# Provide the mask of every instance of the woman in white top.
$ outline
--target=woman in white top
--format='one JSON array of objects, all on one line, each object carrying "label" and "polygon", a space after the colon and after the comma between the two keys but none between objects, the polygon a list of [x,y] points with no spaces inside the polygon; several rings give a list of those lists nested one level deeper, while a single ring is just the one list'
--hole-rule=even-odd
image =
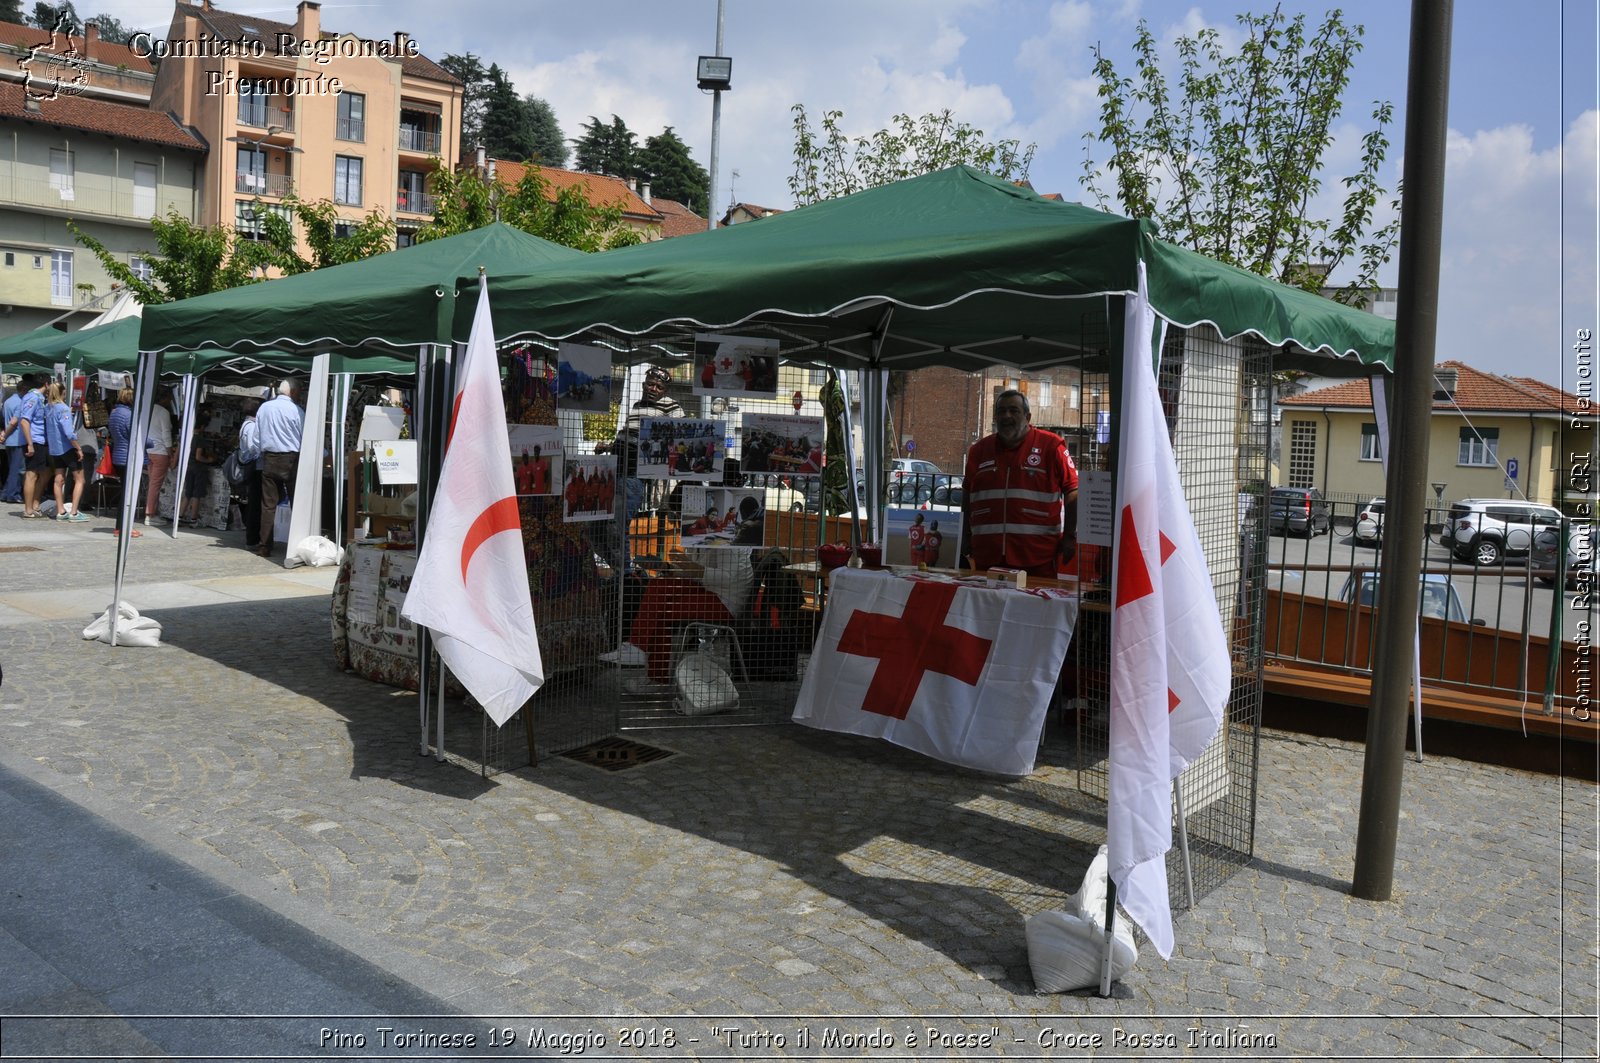
[{"label": "woman in white top", "polygon": [[159,501],[161,489],[171,462],[174,440],[172,418],[167,406],[170,399],[170,389],[162,388],[158,393],[151,412],[146,445],[146,453],[148,460],[148,481],[145,510],[145,525],[150,526],[168,523],[159,514]]}]

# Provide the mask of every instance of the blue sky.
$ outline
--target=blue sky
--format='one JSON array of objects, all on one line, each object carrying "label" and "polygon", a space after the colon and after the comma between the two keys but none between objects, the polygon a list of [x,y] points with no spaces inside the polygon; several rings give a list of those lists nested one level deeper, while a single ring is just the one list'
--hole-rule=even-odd
[{"label": "blue sky", "polygon": [[[1133,0],[814,0],[803,7],[771,0],[726,0],[724,53],[734,58],[733,90],[724,96],[717,198],[788,208],[792,151],[791,105],[802,102],[813,115],[839,108],[851,132],[876,131],[896,113],[920,114],[945,108],[990,134],[1038,144],[1030,178],[1038,190],[1090,201],[1081,184],[1082,136],[1096,124],[1091,48],[1097,43],[1127,71],[1134,25],[1142,17],[1161,41],[1208,24],[1231,34],[1238,11],[1267,9],[1270,4]],[[1573,389],[1574,365],[1566,351],[1576,328],[1596,326],[1597,35],[1593,0],[1538,0],[1513,7],[1487,0],[1458,0],[1455,7],[1438,359],[1458,359],[1485,371],[1537,377]],[[642,139],[670,124],[708,163],[712,102],[694,86],[695,56],[715,50],[716,0],[640,4],[631,0],[460,0],[448,6],[429,0],[347,4],[330,0],[321,7],[324,28],[381,38],[405,29],[431,57],[469,51],[508,70],[519,90],[547,98],[569,136],[576,136],[587,117],[619,115]],[[1390,188],[1401,167],[1410,5],[1383,0],[1349,0],[1339,6],[1367,31],[1324,182],[1332,186],[1346,171],[1374,99],[1389,99],[1397,107],[1388,174]],[[79,13],[105,12],[133,25],[164,29],[173,8],[155,0],[84,0]],[[295,7],[254,0],[218,0],[219,7],[289,23]],[[1283,0],[1283,8],[1317,22],[1330,5]]]}]

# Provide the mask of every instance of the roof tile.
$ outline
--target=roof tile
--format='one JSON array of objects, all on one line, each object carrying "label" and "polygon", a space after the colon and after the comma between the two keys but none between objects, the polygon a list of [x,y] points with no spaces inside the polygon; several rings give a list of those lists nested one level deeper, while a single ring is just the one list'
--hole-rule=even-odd
[{"label": "roof tile", "polygon": [[625,215],[655,220],[661,213],[648,204],[621,179],[613,176],[581,172],[504,160],[495,160],[496,173],[501,183],[512,186],[518,183],[530,168],[537,168],[541,176],[558,192],[570,187],[578,187],[590,203],[599,206],[620,206]]},{"label": "roof tile", "polygon": [[206,151],[207,146],[167,114],[138,107],[77,96],[61,96],[56,99],[39,101],[38,111],[29,109],[25,104],[23,86],[12,83],[0,83],[0,117],[10,119],[104,134],[194,151]]},{"label": "roof tile", "polygon": [[[1581,409],[1579,397],[1533,378],[1500,376],[1478,370],[1461,362],[1452,360],[1439,363],[1438,369],[1455,369],[1458,377],[1454,401],[1436,398],[1432,404],[1435,411],[1447,411],[1458,408],[1464,411],[1477,411],[1587,414],[1587,409]],[[1354,409],[1372,409],[1371,387],[1366,379],[1356,379],[1281,399],[1279,405],[1290,407],[1342,407]]]}]

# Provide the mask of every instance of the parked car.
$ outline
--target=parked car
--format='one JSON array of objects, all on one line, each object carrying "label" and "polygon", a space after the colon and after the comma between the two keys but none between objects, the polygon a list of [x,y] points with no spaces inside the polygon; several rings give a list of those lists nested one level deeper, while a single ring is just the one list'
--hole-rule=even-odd
[{"label": "parked car", "polygon": [[1381,543],[1383,515],[1386,501],[1381,498],[1372,498],[1357,514],[1353,530],[1353,537],[1356,542],[1370,544],[1375,546]]},{"label": "parked car", "polygon": [[1460,560],[1479,565],[1493,565],[1510,556],[1524,556],[1530,552],[1534,537],[1541,528],[1561,526],[1562,518],[1560,511],[1550,506],[1522,501],[1501,499],[1464,499],[1451,505],[1440,541]]},{"label": "parked car", "polygon": [[[1591,587],[1595,586],[1596,563],[1595,550],[1600,543],[1593,524],[1571,523],[1568,527],[1566,554],[1566,589],[1577,589],[1581,580]],[[1542,527],[1535,533],[1531,550],[1531,566],[1536,569],[1556,570],[1557,566],[1557,544],[1561,535],[1558,527]],[[1535,577],[1544,585],[1553,586],[1556,580],[1553,575]]]},{"label": "parked car", "polygon": [[892,478],[899,478],[906,475],[929,476],[940,474],[942,470],[935,464],[926,460],[909,458],[892,458],[891,472]]},{"label": "parked car", "polygon": [[1269,500],[1268,529],[1272,533],[1293,534],[1307,537],[1328,532],[1331,524],[1329,506],[1319,490],[1312,488],[1278,487],[1272,490]]},{"label": "parked car", "polygon": [[[1470,619],[1457,591],[1449,577],[1439,573],[1423,573],[1420,578],[1419,615],[1461,623],[1484,624],[1484,621]],[[1339,596],[1341,601],[1370,607],[1375,603],[1379,582],[1379,573],[1360,572],[1359,593],[1356,574],[1347,577]]]}]

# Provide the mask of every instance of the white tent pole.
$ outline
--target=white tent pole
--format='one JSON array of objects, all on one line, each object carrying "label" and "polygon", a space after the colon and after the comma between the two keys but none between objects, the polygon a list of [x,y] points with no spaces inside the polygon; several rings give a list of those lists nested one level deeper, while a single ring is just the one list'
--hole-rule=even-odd
[{"label": "white tent pole", "polygon": [[345,501],[347,491],[348,465],[346,458],[347,443],[345,430],[350,397],[353,385],[353,373],[336,374],[333,380],[332,423],[333,497],[333,540],[340,548],[344,547]]},{"label": "white tent pole", "polygon": [[140,352],[136,373],[135,396],[121,509],[120,532],[117,545],[113,601],[110,610],[111,645],[116,647],[127,556],[133,530],[138,496],[142,480],[143,455],[156,386],[162,363],[161,352]]},{"label": "white tent pole", "polygon": [[182,407],[176,467],[177,478],[174,483],[174,511],[170,528],[170,536],[175,539],[178,535],[183,501],[183,489],[189,469],[195,425],[195,415],[197,407],[197,394],[196,377],[192,372],[183,375],[180,386],[182,393]]},{"label": "white tent pole", "polygon": [[285,568],[289,566],[297,544],[321,530],[322,470],[326,436],[325,426],[328,402],[329,354],[323,353],[315,356],[310,380],[305,391],[305,412],[294,486],[288,540],[286,545]]}]

